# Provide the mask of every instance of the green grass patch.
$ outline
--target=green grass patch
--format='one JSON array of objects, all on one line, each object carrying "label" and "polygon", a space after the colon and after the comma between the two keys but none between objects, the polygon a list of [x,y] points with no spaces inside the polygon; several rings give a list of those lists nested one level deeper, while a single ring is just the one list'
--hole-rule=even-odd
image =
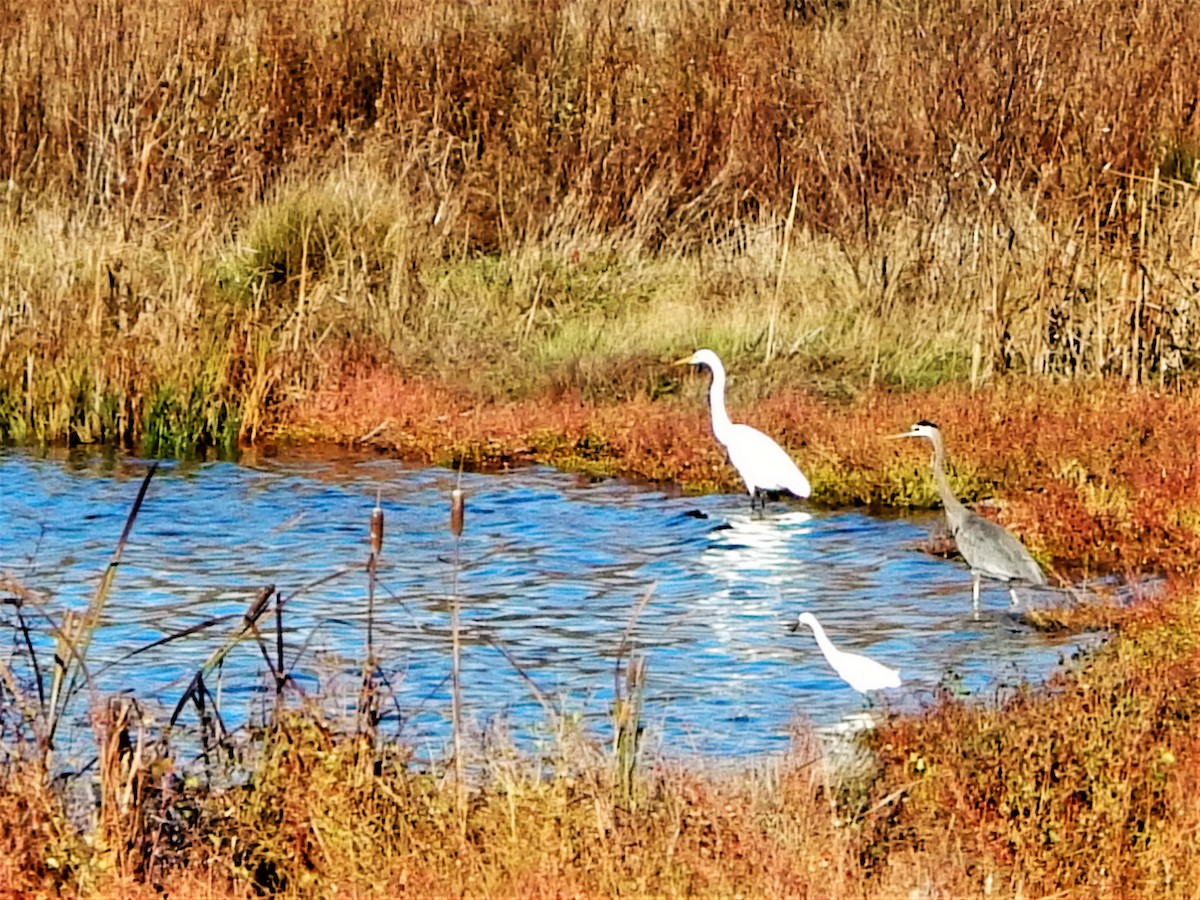
[{"label": "green grass patch", "polygon": [[183,392],[172,386],[163,386],[154,396],[147,411],[142,438],[142,452],[150,456],[193,457],[211,450],[225,456],[235,455],[237,450],[240,421],[236,410],[226,401],[212,394],[206,386],[198,384]]}]

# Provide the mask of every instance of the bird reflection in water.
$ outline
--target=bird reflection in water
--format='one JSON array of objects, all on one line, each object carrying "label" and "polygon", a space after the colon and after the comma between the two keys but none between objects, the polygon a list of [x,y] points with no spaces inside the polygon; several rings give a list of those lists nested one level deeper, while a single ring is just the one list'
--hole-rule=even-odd
[{"label": "bird reflection in water", "polygon": [[812,530],[813,516],[806,512],[793,510],[763,518],[752,513],[734,516],[710,532],[710,545],[700,554],[699,564],[720,586],[718,590],[696,599],[691,612],[711,628],[723,651],[743,660],[786,659],[787,652],[778,639],[777,621],[794,617],[793,609],[804,606],[810,595],[812,566],[796,545],[806,541]]}]

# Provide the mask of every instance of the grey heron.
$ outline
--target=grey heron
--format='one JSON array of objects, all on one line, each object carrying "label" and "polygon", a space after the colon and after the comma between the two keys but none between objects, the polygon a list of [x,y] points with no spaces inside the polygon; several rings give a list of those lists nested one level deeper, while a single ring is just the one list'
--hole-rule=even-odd
[{"label": "grey heron", "polygon": [[808,625],[812,630],[819,646],[828,663],[843,680],[859,693],[886,688],[897,688],[901,686],[900,672],[863,655],[840,650],[833,645],[815,616],[809,612],[803,612],[791,629],[794,633],[802,625]]},{"label": "grey heron", "polygon": [[731,463],[743,480],[750,495],[752,510],[759,491],[787,491],[803,499],[811,494],[810,483],[791,458],[773,439],[749,425],[732,423],[727,413],[725,403],[725,370],[720,358],[710,349],[699,349],[691,356],[677,361],[675,365],[688,365],[707,366],[711,371],[710,403],[713,431],[717,441],[725,447]]},{"label": "grey heron", "polygon": [[1046,578],[1040,567],[1021,543],[1000,525],[966,508],[955,496],[945,475],[945,452],[940,429],[931,422],[924,420],[912,426],[911,430],[891,437],[923,437],[933,443],[932,469],[937,490],[940,496],[949,528],[959,551],[970,567],[973,577],[973,603],[978,606],[981,576],[1007,583],[1014,607],[1019,602],[1013,582],[1023,582],[1035,585],[1046,585]]}]

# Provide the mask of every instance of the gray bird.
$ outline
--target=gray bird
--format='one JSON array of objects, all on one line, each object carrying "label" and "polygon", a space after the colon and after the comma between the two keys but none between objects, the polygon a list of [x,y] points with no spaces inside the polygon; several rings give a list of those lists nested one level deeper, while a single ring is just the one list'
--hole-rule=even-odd
[{"label": "gray bird", "polygon": [[890,437],[923,437],[931,441],[934,448],[932,466],[936,486],[944,507],[947,523],[959,551],[970,567],[973,575],[973,603],[978,606],[981,576],[1008,583],[1013,606],[1019,604],[1013,581],[1036,585],[1046,585],[1046,578],[1041,569],[1022,544],[1000,525],[966,508],[953,494],[944,471],[944,447],[940,431],[935,424],[923,420],[912,427],[910,431]]}]

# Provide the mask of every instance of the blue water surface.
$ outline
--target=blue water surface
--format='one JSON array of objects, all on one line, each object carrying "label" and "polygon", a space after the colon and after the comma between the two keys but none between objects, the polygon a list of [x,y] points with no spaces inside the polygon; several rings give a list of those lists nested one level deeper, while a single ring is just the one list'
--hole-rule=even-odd
[{"label": "blue water surface", "polygon": [[[686,496],[612,480],[594,481],[543,468],[460,476],[467,504],[466,528],[458,545],[449,529],[449,495],[459,475],[375,458],[311,457],[163,465],[149,486],[88,659],[98,686],[171,709],[202,662],[226,641],[259,587],[273,583],[285,598],[284,657],[301,688],[314,695],[344,689],[362,669],[368,624],[368,521],[378,497],[387,521],[373,616],[373,649],[396,694],[383,726],[423,746],[440,748],[449,733],[450,597],[460,597],[464,641],[462,681],[467,719],[478,733],[499,725],[521,741],[549,724],[543,701],[602,736],[608,726],[619,647],[639,601],[650,592],[623,652],[647,659],[645,714],[649,732],[661,752],[735,755],[782,749],[797,722],[826,726],[863,709],[865,701],[829,670],[810,632],[786,629],[802,610],[815,613],[840,648],[862,652],[901,670],[905,685],[875,702],[907,708],[928,700],[939,686],[990,697],[1023,680],[1044,680],[1079,643],[1035,632],[1011,614],[1005,589],[991,585],[977,613],[971,607],[969,574],[963,565],[918,551],[936,517],[881,518],[854,511],[810,511],[798,500],[770,503],[765,515],[751,515],[745,495]],[[117,543],[148,462],[119,456],[74,455],[51,459],[11,450],[0,455],[0,575],[34,592],[50,615],[86,607]],[[266,665],[258,646],[245,642],[228,655],[215,688],[231,710],[264,695]],[[131,652],[210,618],[229,618],[197,633],[124,659]],[[274,614],[261,621],[265,642],[275,653]],[[1026,593],[1028,602],[1055,602],[1051,592]],[[16,629],[7,655],[21,652]],[[27,603],[23,613],[34,622],[39,612]]]}]

